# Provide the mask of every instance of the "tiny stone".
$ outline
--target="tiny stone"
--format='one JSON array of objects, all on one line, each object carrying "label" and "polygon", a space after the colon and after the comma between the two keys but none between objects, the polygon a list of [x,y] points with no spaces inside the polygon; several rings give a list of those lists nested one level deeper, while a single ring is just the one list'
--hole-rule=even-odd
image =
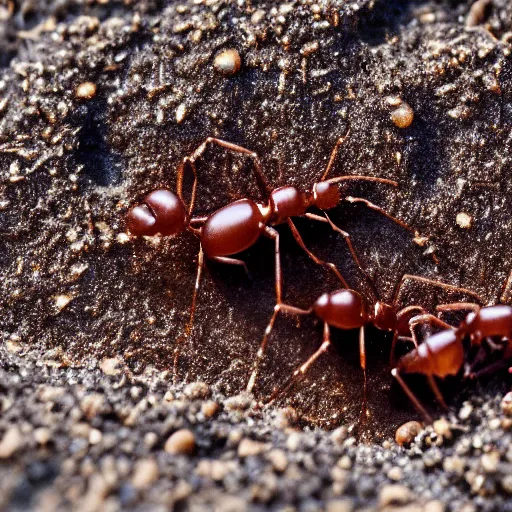
[{"label": "tiny stone", "polygon": [[380,507],[384,507],[392,505],[404,505],[410,502],[412,497],[410,490],[406,487],[402,485],[385,485],[381,490],[379,496],[379,503]]},{"label": "tiny stone", "polygon": [[345,426],[341,426],[333,431],[331,434],[331,438],[335,443],[340,445],[347,439],[349,434],[348,432],[348,428]]},{"label": "tiny stone", "polygon": [[352,512],[354,508],[354,504],[350,499],[346,498],[347,499],[338,499],[327,502],[326,507],[326,512]]},{"label": "tiny stone", "polygon": [[97,87],[95,83],[91,82],[83,82],[76,88],[75,95],[78,99],[87,100],[92,98],[96,95]]},{"label": "tiny stone", "polygon": [[247,438],[241,440],[238,447],[238,457],[244,458],[250,456],[255,456],[260,454],[266,450],[266,444],[252,440]]},{"label": "tiny stone", "polygon": [[425,504],[424,508],[424,512],[445,512],[446,510],[446,505],[442,502],[438,500],[434,500]]},{"label": "tiny stone", "polygon": [[121,371],[120,367],[119,369],[120,362],[118,358],[114,357],[115,358],[106,358],[100,363],[100,368],[106,375],[113,376],[118,375]]},{"label": "tiny stone", "polygon": [[91,445],[95,445],[101,442],[103,435],[101,431],[97,429],[91,429],[89,433],[89,442]]},{"label": "tiny stone", "polygon": [[135,463],[132,481],[133,486],[138,489],[142,489],[147,487],[158,479],[159,475],[159,468],[157,463],[153,458],[146,459],[140,460]]},{"label": "tiny stone", "polygon": [[467,403],[460,409],[460,410],[458,415],[461,420],[467,420],[471,415],[473,411],[473,408],[471,404]]},{"label": "tiny stone", "polygon": [[210,388],[206,383],[202,382],[194,382],[187,385],[184,390],[184,395],[191,400],[199,399],[203,399],[207,398],[210,394]]},{"label": "tiny stone", "polygon": [[105,399],[103,395],[98,393],[93,393],[84,397],[81,402],[80,407],[86,418],[90,420],[103,412],[105,408]]},{"label": "tiny stone", "polygon": [[246,394],[242,393],[241,394],[228,398],[224,403],[224,408],[229,411],[244,410],[248,409],[251,405],[252,400],[250,396]]},{"label": "tiny stone", "polygon": [[444,418],[441,418],[435,421],[434,420],[433,426],[434,430],[438,435],[443,437],[446,439],[451,439],[452,437],[451,427],[449,422]]},{"label": "tiny stone", "polygon": [[214,401],[210,400],[205,402],[204,402],[201,407],[201,411],[203,414],[205,418],[209,419],[213,417],[219,411],[220,407],[218,403]]},{"label": "tiny stone", "polygon": [[396,432],[395,438],[396,442],[399,446],[403,446],[412,443],[414,439],[423,429],[422,425],[416,421],[409,421],[399,427]]},{"label": "tiny stone", "polygon": [[512,475],[505,475],[501,480],[501,485],[504,491],[511,495],[512,495]]},{"label": "tiny stone", "polygon": [[455,456],[446,457],[443,463],[443,467],[445,471],[456,474],[461,475],[464,473],[465,465],[464,461],[461,457]]},{"label": "tiny stone", "polygon": [[468,214],[463,212],[461,212],[457,214],[456,218],[456,222],[459,227],[464,229],[468,229],[471,228],[473,222],[473,218]]},{"label": "tiny stone", "polygon": [[221,52],[215,57],[214,62],[214,67],[216,71],[226,76],[233,76],[240,70],[241,66],[241,59],[240,55],[236,49],[228,49]]},{"label": "tiny stone", "polygon": [[185,429],[181,429],[172,434],[167,440],[165,444],[164,449],[167,453],[172,454],[184,454],[189,455],[193,453],[195,449],[195,437],[193,433],[189,430]]},{"label": "tiny stone", "polygon": [[49,429],[44,427],[40,427],[40,428],[35,429],[33,433],[34,438],[39,445],[43,446],[47,445],[51,438],[51,434]]},{"label": "tiny stone", "polygon": [[352,461],[349,456],[345,455],[338,460],[337,465],[343,469],[347,470],[352,468]]},{"label": "tiny stone", "polygon": [[495,473],[498,467],[500,460],[500,455],[498,451],[495,450],[485,454],[481,458],[481,463],[482,467],[486,473]]},{"label": "tiny stone", "polygon": [[154,432],[149,432],[145,434],[144,439],[144,445],[149,449],[151,449],[157,444],[158,440],[158,435]]},{"label": "tiny stone", "polygon": [[414,112],[410,105],[404,102],[391,113],[391,119],[395,125],[399,128],[405,128],[409,127],[412,123],[414,118]]},{"label": "tiny stone", "polygon": [[398,467],[393,467],[388,471],[387,476],[390,480],[396,481],[400,481],[403,477],[403,473],[401,469]]},{"label": "tiny stone", "polygon": [[512,416],[512,391],[509,391],[504,397],[501,401],[500,406],[503,413],[508,416]]},{"label": "tiny stone", "polygon": [[282,472],[285,471],[288,465],[288,460],[286,454],[283,450],[278,449],[274,449],[268,453],[267,458],[271,463],[274,470],[278,472]]},{"label": "tiny stone", "polygon": [[18,428],[14,427],[10,427],[5,433],[0,443],[0,459],[5,459],[9,458],[17,452],[22,445],[22,437],[21,433]]}]

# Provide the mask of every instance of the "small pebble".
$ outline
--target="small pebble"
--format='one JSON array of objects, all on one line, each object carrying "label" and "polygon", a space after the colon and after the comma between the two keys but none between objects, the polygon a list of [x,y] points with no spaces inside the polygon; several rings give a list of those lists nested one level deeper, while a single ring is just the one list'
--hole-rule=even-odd
[{"label": "small pebble", "polygon": [[139,460],[135,463],[133,475],[132,480],[132,485],[138,489],[142,489],[147,487],[158,479],[159,475],[159,468],[157,463],[153,458]]},{"label": "small pebble", "polygon": [[497,471],[500,460],[500,453],[495,450],[485,454],[481,458],[481,463],[482,467],[486,473],[494,473]]},{"label": "small pebble", "polygon": [[207,398],[210,394],[210,388],[206,383],[198,381],[200,382],[194,382],[187,385],[184,389],[184,395],[191,400],[203,399]]},{"label": "small pebble", "polygon": [[435,432],[440,436],[441,436],[446,439],[451,439],[452,437],[451,426],[449,422],[444,418],[441,418],[435,421],[434,420],[433,427]]},{"label": "small pebble", "polygon": [[460,420],[467,420],[471,415],[473,411],[473,406],[466,402],[460,410],[458,415]]},{"label": "small pebble", "polygon": [[471,228],[473,222],[473,218],[468,214],[463,212],[461,212],[457,214],[456,218],[456,222],[459,227],[463,229],[467,229]]},{"label": "small pebble", "polygon": [[417,421],[409,421],[399,427],[396,432],[395,438],[396,442],[399,446],[403,446],[412,443],[414,439],[423,429],[422,425]]},{"label": "small pebble", "polygon": [[240,441],[238,448],[238,457],[244,458],[250,456],[255,456],[260,454],[266,450],[266,444],[259,442],[246,438],[245,438]]},{"label": "small pebble", "polygon": [[236,49],[227,49],[218,54],[217,55],[214,60],[214,67],[216,71],[226,76],[232,76],[236,74],[240,70],[242,62],[240,55]]},{"label": "small pebble", "polygon": [[179,454],[189,455],[193,453],[195,449],[195,436],[190,430],[186,429],[181,429],[172,434],[167,440],[164,446],[164,449],[167,453],[176,455]]},{"label": "small pebble", "polygon": [[9,458],[17,452],[21,448],[23,441],[22,435],[19,429],[15,427],[10,427],[5,433],[0,443],[0,459],[5,459]]},{"label": "small pebble", "polygon": [[326,505],[326,512],[352,512],[354,509],[354,504],[351,499],[345,498],[347,499],[339,499],[328,501]]},{"label": "small pebble", "polygon": [[89,433],[89,442],[91,445],[95,445],[100,443],[102,439],[103,435],[101,431],[97,429],[91,429]]},{"label": "small pebble", "polygon": [[406,487],[402,485],[385,485],[381,490],[379,496],[379,503],[380,507],[384,507],[392,505],[405,505],[410,502],[412,498],[410,490]]},{"label": "small pebble", "polygon": [[95,83],[91,82],[82,82],[76,89],[75,94],[76,98],[83,100],[88,100],[94,97],[97,91],[97,87]]},{"label": "small pebble", "polygon": [[391,114],[391,119],[395,125],[399,128],[405,128],[409,127],[412,123],[414,118],[414,112],[410,105],[406,103],[401,103]]},{"label": "small pebble", "polygon": [[501,409],[504,414],[508,416],[512,416],[512,391],[509,391],[504,397],[501,401],[500,406]]},{"label": "small pebble", "polygon": [[100,363],[100,368],[106,375],[113,376],[117,375],[121,373],[120,362],[118,358],[114,357],[115,358],[106,358]]},{"label": "small pebble", "polygon": [[288,461],[286,453],[282,450],[278,449],[274,449],[268,453],[267,458],[271,463],[274,470],[278,472],[284,472],[288,465]]},{"label": "small pebble", "polygon": [[505,475],[501,480],[501,485],[504,491],[511,495],[512,495],[512,475]]},{"label": "small pebble", "polygon": [[213,417],[219,411],[220,407],[218,403],[214,401],[210,400],[205,402],[201,405],[201,411],[203,414],[205,418],[209,419]]},{"label": "small pebble", "polygon": [[400,481],[403,477],[403,473],[401,469],[401,468],[395,466],[388,471],[387,476],[390,480],[396,481]]},{"label": "small pebble", "polygon": [[35,429],[33,433],[34,438],[37,443],[42,446],[46,446],[50,440],[51,438],[51,433],[49,429],[45,427],[42,427]]}]

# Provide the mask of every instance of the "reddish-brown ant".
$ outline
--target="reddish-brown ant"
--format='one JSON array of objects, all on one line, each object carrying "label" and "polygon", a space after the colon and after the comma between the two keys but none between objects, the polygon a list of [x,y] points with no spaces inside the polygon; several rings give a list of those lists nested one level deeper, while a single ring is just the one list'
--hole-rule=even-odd
[{"label": "reddish-brown ant", "polygon": [[359,343],[360,363],[364,377],[364,395],[362,412],[366,411],[367,387],[365,335],[364,330],[365,325],[370,324],[381,330],[393,332],[394,336],[393,345],[397,336],[405,336],[409,334],[410,328],[409,324],[410,316],[414,311],[425,311],[419,306],[411,306],[398,310],[396,305],[401,287],[406,280],[414,280],[430,284],[450,290],[464,293],[479,298],[476,294],[468,290],[425,278],[406,274],[398,282],[391,305],[377,299],[372,309],[367,308],[363,299],[357,291],[349,289],[340,290],[330,293],[325,293],[308,309],[302,309],[282,303],[275,304],[274,312],[266,329],[247,387],[247,391],[252,392],[256,381],[260,362],[264,356],[269,339],[279,312],[295,315],[305,315],[314,314],[324,322],[323,341],[319,348],[303,363],[293,373],[283,386],[274,392],[267,403],[271,403],[278,396],[288,391],[295,382],[303,376],[309,368],[331,345],[330,332],[330,326],[343,330],[359,329]]},{"label": "reddish-brown ant", "polygon": [[[342,201],[361,203],[382,214],[407,230],[417,233],[406,224],[365,199],[351,197],[341,193],[337,184],[344,181],[363,180],[398,186],[396,181],[375,177],[348,175],[327,179],[335,161],[340,146],[349,133],[339,139],[332,150],[327,166],[320,179],[306,193],[293,186],[287,186],[271,189],[263,173],[261,164],[257,154],[240,146],[214,138],[207,138],[189,157],[185,157],[178,171],[177,184],[177,195],[166,189],[155,190],[146,196],[143,205],[134,207],[127,213],[127,225],[131,234],[151,236],[159,234],[163,236],[175,235],[187,230],[193,233],[200,241],[196,279],[186,334],[190,334],[193,325],[196,300],[205,256],[209,259],[222,263],[242,266],[247,271],[244,261],[230,257],[252,246],[262,234],[275,241],[275,285],[277,303],[282,304],[282,281],[278,232],[272,226],[283,223],[288,224],[297,243],[314,262],[332,270],[345,288],[348,284],[335,265],[318,258],[306,247],[291,217],[297,216],[328,223],[333,229],[342,235],[357,266],[364,273],[348,234],[333,224],[327,216],[323,217],[306,212],[311,207],[326,210],[335,207]],[[267,200],[266,204],[256,203],[247,197],[230,203],[209,215],[201,217],[192,217],[197,189],[197,175],[195,162],[204,152],[209,144],[216,144],[223,148],[249,156],[254,162],[253,169],[260,191]],[[185,207],[182,194],[184,173],[187,166],[191,168],[194,178],[188,212]],[[180,351],[181,339],[176,345],[174,361],[175,375]]]},{"label": "reddish-brown ant", "polygon": [[414,394],[401,377],[401,373],[418,373],[426,376],[433,391],[440,404],[445,408],[447,407],[443,397],[435,381],[435,376],[442,379],[451,375],[457,375],[464,365],[465,359],[463,340],[468,336],[472,346],[480,346],[485,339],[494,348],[491,338],[499,337],[501,342],[506,341],[505,350],[502,361],[487,367],[477,373],[469,372],[465,376],[476,377],[494,370],[505,365],[506,360],[512,357],[512,307],[502,304],[480,308],[477,304],[467,303],[455,303],[438,306],[439,311],[454,311],[466,309],[472,310],[461,324],[456,329],[432,315],[424,315],[411,319],[411,324],[430,320],[445,329],[429,337],[420,345],[407,354],[400,358],[392,373],[420,413],[431,423],[432,418]]}]

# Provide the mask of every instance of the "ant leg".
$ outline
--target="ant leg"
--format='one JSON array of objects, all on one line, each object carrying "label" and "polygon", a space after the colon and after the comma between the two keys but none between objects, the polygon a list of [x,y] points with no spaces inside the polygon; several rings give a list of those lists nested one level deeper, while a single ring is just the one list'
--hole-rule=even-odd
[{"label": "ant leg", "polygon": [[348,137],[350,133],[350,126],[346,132],[344,136],[340,137],[336,142],[331,153],[327,166],[322,175],[319,181],[324,181],[329,174],[333,166],[337,156],[339,148]]},{"label": "ant leg", "polygon": [[350,288],[347,282],[333,263],[327,262],[319,258],[310,251],[306,246],[301,236],[292,220],[289,217],[286,221],[291,230],[294,237],[297,243],[316,264],[323,266],[331,270],[338,278],[345,288]]},{"label": "ant leg", "polygon": [[311,313],[311,310],[304,310],[285,304],[279,303],[274,307],[274,311],[268,325],[267,326],[254,363],[252,372],[247,385],[246,391],[250,394],[253,390],[257,379],[260,363],[264,356],[269,339],[272,332],[277,315],[281,312],[293,315],[307,315]]},{"label": "ant leg", "polygon": [[392,376],[398,381],[403,390],[407,395],[415,407],[424,417],[428,423],[432,423],[433,419],[426,410],[421,403],[417,398],[412,391],[407,385],[399,373],[397,368],[394,368],[391,372]]},{"label": "ant leg", "polygon": [[367,379],[366,356],[366,350],[365,337],[364,326],[361,326],[359,333],[359,342],[360,360],[360,364],[363,371],[364,381],[364,393],[363,400],[360,417],[363,421],[366,416],[367,410]]},{"label": "ant leg", "polygon": [[343,236],[344,239],[348,247],[350,253],[360,272],[364,275],[372,290],[376,298],[379,296],[375,284],[367,272],[362,265],[357,253],[352,243],[349,233],[343,230],[333,223],[327,214],[324,212],[325,217],[322,217],[315,214],[308,213],[304,214],[304,217],[313,220],[321,222],[328,223],[333,230]]},{"label": "ant leg", "polygon": [[429,375],[427,376],[429,384],[436,397],[441,406],[444,410],[448,410],[448,407],[440,390],[433,376]]},{"label": "ant leg", "polygon": [[173,372],[173,380],[176,384],[178,365],[179,359],[183,343],[188,339],[192,331],[194,319],[197,297],[204,264],[204,254],[201,245],[200,247],[198,255],[196,279],[191,304],[189,321],[185,328],[185,340],[182,336],[176,340],[176,346],[174,351]]},{"label": "ant leg", "polygon": [[273,239],[275,243],[275,279],[276,299],[276,303],[279,304],[282,302],[282,276],[281,263],[279,241],[279,233],[274,229],[268,226],[265,226],[263,233],[268,237]]},{"label": "ant leg", "polygon": [[[400,323],[403,317],[409,314],[413,311],[417,311],[421,314],[425,313],[425,309],[420,306],[408,306],[401,309],[397,314],[397,326],[393,332],[393,336],[390,353],[390,365],[393,366],[395,365],[396,361],[395,355],[397,342],[402,338],[400,335]],[[417,346],[417,340],[413,337],[413,341]],[[393,305],[396,304],[394,300]]]},{"label": "ant leg", "polygon": [[442,329],[454,329],[454,327],[431,314],[424,314],[418,315],[410,319],[409,324],[411,331],[416,326],[423,323],[429,323],[432,325],[438,326]]},{"label": "ant leg", "polygon": [[478,301],[484,303],[483,299],[476,293],[468,289],[447,284],[440,281],[426,278],[415,275],[408,274],[404,274],[400,280],[397,286],[393,295],[393,305],[397,302],[400,291],[403,285],[406,280],[413,280],[418,281],[422,283],[433,285],[449,291],[461,293],[474,297]]},{"label": "ant leg", "polygon": [[323,341],[320,347],[296,370],[292,374],[283,385],[272,394],[267,402],[267,405],[271,403],[280,395],[284,394],[299,380],[303,377],[311,366],[329,347],[331,343],[330,338],[330,332],[329,325],[324,322],[323,337]]},{"label": "ant leg", "polygon": [[367,200],[362,198],[358,198],[350,196],[346,196],[344,200],[353,204],[356,203],[363,203],[369,208],[373,210],[378,212],[401,227],[413,233],[417,237],[419,235],[418,231],[396,217],[393,216],[387,212],[382,208]]},{"label": "ant leg", "polygon": [[209,258],[210,260],[218,262],[224,264],[240,266],[242,267],[247,275],[248,278],[251,279],[251,275],[247,267],[245,262],[242,260],[229,257],[225,257],[217,256],[218,257],[213,257]]},{"label": "ant leg", "polygon": [[443,304],[436,306],[436,310],[440,312],[447,312],[458,311],[469,310],[476,313],[482,308],[478,304],[466,302],[454,302],[456,303]]},{"label": "ant leg", "polygon": [[[195,162],[204,152],[209,144],[215,144],[230,151],[247,155],[253,160],[254,164],[253,170],[255,174],[259,189],[264,198],[268,199],[271,190],[263,171],[261,161],[256,153],[241,146],[219,139],[212,137],[208,137],[192,154],[190,157],[186,157],[183,161],[183,165],[187,161],[194,165],[195,170]],[[178,190],[181,191],[180,178],[178,181]]]},{"label": "ant leg", "polygon": [[189,157],[185,157],[182,162],[178,169],[177,180],[177,193],[180,199],[183,201],[183,180],[185,168],[188,163],[193,172],[194,178],[188,212],[189,217],[190,217],[194,208],[195,201],[197,188],[197,173],[195,164],[195,160],[193,160]]}]

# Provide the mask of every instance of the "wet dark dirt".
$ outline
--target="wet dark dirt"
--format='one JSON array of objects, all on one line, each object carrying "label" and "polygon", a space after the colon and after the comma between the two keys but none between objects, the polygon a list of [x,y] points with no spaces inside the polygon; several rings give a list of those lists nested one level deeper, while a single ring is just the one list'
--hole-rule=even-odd
[{"label": "wet dark dirt", "polygon": [[[76,368],[117,356],[134,374],[171,368],[175,341],[184,333],[196,270],[197,241],[188,234],[166,240],[126,238],[123,217],[128,208],[156,186],[175,187],[177,165],[210,135],[256,150],[272,186],[294,184],[306,189],[322,174],[336,140],[351,128],[334,164],[333,175],[357,174],[395,179],[400,187],[351,183],[348,193],[372,200],[419,231],[426,239],[422,246],[412,241],[411,234],[361,205],[343,204],[332,211],[332,219],[349,232],[383,299],[390,300],[402,275],[413,274],[474,290],[484,303],[511,302],[512,216],[510,171],[512,106],[512,9],[506,0],[492,1],[474,28],[467,28],[468,2],[391,2],[362,0],[315,5],[310,3],[115,1],[9,2],[0,11],[0,330],[8,350],[41,354],[41,358]],[[199,298],[194,331],[180,359],[180,381],[203,380],[228,397],[244,389],[257,348],[274,305],[273,246],[269,240],[261,240],[242,255],[252,273],[250,281],[239,269],[207,263]],[[356,335],[335,331],[333,348],[279,404],[293,406],[304,421],[327,427],[352,424],[358,418],[363,389]],[[389,336],[368,329],[369,417],[364,437],[380,441],[392,434],[398,424],[417,416],[389,377]],[[198,163],[199,187],[196,214],[205,214],[237,197],[259,198],[248,159],[212,146]],[[256,388],[256,397],[264,397],[321,343],[321,325],[309,318],[300,320],[279,318]],[[286,228],[281,227],[285,302],[306,308],[323,292],[340,285],[303,255]],[[338,265],[351,285],[373,301],[371,291],[357,270],[343,240],[326,228],[301,219],[297,224],[309,248]],[[469,299],[464,295],[407,279],[400,290],[399,305],[418,303],[433,311],[439,302]],[[215,54],[226,48],[236,48],[242,57],[242,69],[233,77],[222,76],[212,67]],[[415,111],[411,127],[398,129],[390,119],[399,97]],[[443,387],[454,407],[470,392],[458,378]],[[96,83],[96,94],[90,99],[76,98],[75,89],[84,82]],[[421,379],[411,381],[430,407],[436,408]],[[504,376],[488,385],[503,393],[511,382]]]}]

